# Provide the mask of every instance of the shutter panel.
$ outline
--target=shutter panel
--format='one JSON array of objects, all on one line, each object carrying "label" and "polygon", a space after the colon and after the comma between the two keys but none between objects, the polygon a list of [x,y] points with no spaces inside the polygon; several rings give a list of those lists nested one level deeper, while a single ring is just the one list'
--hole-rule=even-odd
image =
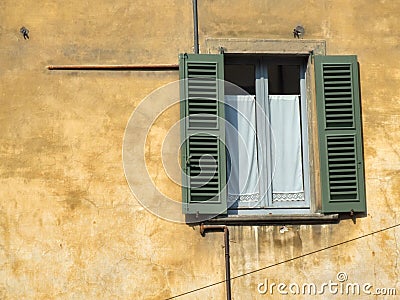
[{"label": "shutter panel", "polygon": [[359,90],[359,80],[357,56],[315,56],[315,70],[319,139],[321,175],[322,212],[326,213],[351,212],[366,212],[366,205],[364,175],[361,112]]},{"label": "shutter panel", "polygon": [[227,212],[226,182],[225,139],[224,109],[223,70],[223,55],[199,54],[181,54],[180,59],[180,88],[181,100],[180,104],[181,112],[181,154],[182,176],[183,214],[223,214]]}]

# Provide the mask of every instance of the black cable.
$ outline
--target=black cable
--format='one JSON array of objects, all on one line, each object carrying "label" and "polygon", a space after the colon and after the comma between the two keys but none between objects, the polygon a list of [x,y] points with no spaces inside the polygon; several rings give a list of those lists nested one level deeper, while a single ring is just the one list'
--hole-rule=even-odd
[{"label": "black cable", "polygon": [[[396,224],[391,226],[354,238],[323,248],[300,255],[277,263],[272,264],[262,268],[251,271],[232,277],[231,276],[231,280],[246,276],[266,269],[286,263],[311,255],[345,244],[364,238],[373,235],[377,233],[383,232],[394,228],[400,226],[400,224]],[[226,280],[221,281],[217,282],[195,289],[178,295],[165,299],[167,300],[174,299],[194,292],[214,286],[226,282]]]}]

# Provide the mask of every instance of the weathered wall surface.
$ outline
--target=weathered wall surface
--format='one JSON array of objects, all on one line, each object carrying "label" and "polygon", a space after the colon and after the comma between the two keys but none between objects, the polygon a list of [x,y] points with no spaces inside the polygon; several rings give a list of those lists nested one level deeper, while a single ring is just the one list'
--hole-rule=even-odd
[{"label": "weathered wall surface", "polygon": [[[201,237],[198,229],[161,219],[144,209],[130,191],[124,175],[121,152],[125,127],[132,112],[147,95],[159,87],[178,79],[177,72],[97,72],[47,71],[46,65],[56,64],[175,64],[179,52],[192,52],[192,1],[11,1],[0,2],[0,268],[0,298],[9,299],[164,299],[224,280],[223,236],[217,233]],[[361,236],[398,223],[400,187],[400,129],[400,100],[399,23],[396,12],[400,12],[400,3],[396,1],[299,1],[257,0],[199,1],[200,44],[203,51],[206,37],[230,38],[290,39],[293,27],[301,23],[306,29],[305,39],[326,39],[328,54],[357,54],[360,63],[368,216],[356,221],[346,220],[337,225],[291,226],[289,232],[281,234],[278,227],[231,227],[231,276],[236,276]],[[397,240],[400,236],[397,227],[232,280],[232,292],[235,299],[277,297],[257,293],[257,284],[267,279],[272,282],[321,284],[336,279],[337,272],[347,272],[350,282],[371,283],[374,287],[397,288],[400,294]],[[169,128],[179,117],[177,108],[172,109],[152,127],[145,147],[149,173],[160,190],[179,199],[179,189],[162,172],[160,145]],[[224,297],[224,284],[218,284],[180,297],[183,299],[220,299]],[[25,41],[19,31],[21,25],[30,29],[30,39]],[[149,190],[150,201],[154,194]]]}]

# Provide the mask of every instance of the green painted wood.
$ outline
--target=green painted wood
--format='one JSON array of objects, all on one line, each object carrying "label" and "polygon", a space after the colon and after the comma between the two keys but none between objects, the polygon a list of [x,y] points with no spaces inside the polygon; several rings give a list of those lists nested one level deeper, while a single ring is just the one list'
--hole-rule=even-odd
[{"label": "green painted wood", "polygon": [[224,116],[223,61],[223,55],[199,54],[180,54],[180,91],[181,139],[181,152],[182,180],[183,214],[226,214],[227,210],[226,181],[225,132]]},{"label": "green painted wood", "polygon": [[327,213],[366,212],[365,184],[363,154],[361,111],[359,89],[359,76],[357,56],[315,56],[315,72],[317,107],[319,139],[321,188],[322,192],[322,212]]}]

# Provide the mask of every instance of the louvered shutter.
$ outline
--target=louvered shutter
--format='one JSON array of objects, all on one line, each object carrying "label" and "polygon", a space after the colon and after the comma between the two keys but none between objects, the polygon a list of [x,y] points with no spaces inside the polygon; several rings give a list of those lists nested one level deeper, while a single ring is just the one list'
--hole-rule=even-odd
[{"label": "louvered shutter", "polygon": [[181,112],[181,150],[183,209],[184,214],[225,214],[227,209],[226,184],[226,168],[224,139],[225,139],[224,109],[223,72],[223,55],[199,54],[181,54],[180,59],[180,88],[181,100],[180,104]]},{"label": "louvered shutter", "polygon": [[364,175],[361,112],[359,90],[359,78],[357,56],[315,56],[315,70],[317,105],[320,156],[322,201],[322,212],[326,213],[343,212],[366,212],[366,206]]}]

